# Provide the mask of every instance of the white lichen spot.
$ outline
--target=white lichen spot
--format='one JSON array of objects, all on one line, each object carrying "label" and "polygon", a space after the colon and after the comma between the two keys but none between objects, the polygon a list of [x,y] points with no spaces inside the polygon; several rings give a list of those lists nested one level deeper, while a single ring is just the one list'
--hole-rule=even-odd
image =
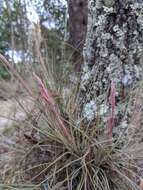
[{"label": "white lichen spot", "polygon": [[143,29],[143,15],[141,14],[140,14],[137,19],[138,24],[140,25],[141,29]]},{"label": "white lichen spot", "polygon": [[90,77],[90,72],[86,72],[88,73],[83,74],[81,78],[82,82],[83,82],[89,79]]},{"label": "white lichen spot", "polygon": [[104,24],[106,22],[106,18],[105,15],[99,15],[98,18],[98,20],[95,24],[95,26],[99,26]]},{"label": "white lichen spot", "polygon": [[104,58],[108,56],[108,50],[105,46],[101,46],[100,51],[99,53],[101,57],[105,57]]},{"label": "white lichen spot", "polygon": [[107,40],[111,39],[112,37],[110,33],[103,33],[102,35],[102,39]]},{"label": "white lichen spot", "polygon": [[121,80],[122,73],[123,71],[122,67],[122,63],[118,56],[114,55],[116,54],[111,54],[109,58],[109,61],[110,63],[106,69],[106,72],[109,78],[114,80],[115,81],[117,82],[115,83],[119,83]]},{"label": "white lichen spot", "polygon": [[132,84],[133,80],[132,76],[131,76],[129,73],[125,75],[122,80],[122,84],[126,87]]},{"label": "white lichen spot", "polygon": [[109,74],[111,74],[111,69],[109,65],[106,69],[106,72]]},{"label": "white lichen spot", "polygon": [[85,118],[89,121],[92,121],[95,117],[95,115],[97,108],[96,104],[94,100],[91,100],[90,102],[86,104],[83,110],[83,114],[84,118]]},{"label": "white lichen spot", "polygon": [[103,4],[101,0],[97,0],[96,3],[96,8],[98,9],[102,8]]},{"label": "white lichen spot", "polygon": [[134,10],[138,9],[142,9],[143,7],[142,3],[135,2],[135,3],[130,5],[130,7]]},{"label": "white lichen spot", "polygon": [[122,129],[126,129],[128,126],[128,124],[126,120],[121,123],[121,127]]},{"label": "white lichen spot", "polygon": [[107,105],[103,104],[101,104],[100,107],[100,113],[99,111],[100,116],[105,116],[103,115],[107,114],[109,107]]},{"label": "white lichen spot", "polygon": [[119,37],[124,35],[124,32],[120,29],[118,25],[116,25],[113,27],[113,31],[117,34],[115,35]]},{"label": "white lichen spot", "polygon": [[113,13],[114,11],[113,7],[109,7],[103,6],[105,12],[108,13]]},{"label": "white lichen spot", "polygon": [[105,6],[109,7],[113,7],[115,3],[115,0],[103,0]]},{"label": "white lichen spot", "polygon": [[137,79],[139,80],[141,78],[142,68],[137,66],[138,65],[134,65],[135,72],[136,78]]},{"label": "white lichen spot", "polygon": [[[88,67],[87,64],[84,65],[83,70],[84,73],[88,72]],[[85,62],[86,63],[86,62]]]}]

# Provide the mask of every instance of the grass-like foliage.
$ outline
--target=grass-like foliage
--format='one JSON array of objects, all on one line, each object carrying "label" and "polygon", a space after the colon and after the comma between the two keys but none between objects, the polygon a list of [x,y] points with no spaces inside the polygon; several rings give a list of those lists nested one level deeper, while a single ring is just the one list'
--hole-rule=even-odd
[{"label": "grass-like foliage", "polygon": [[31,113],[27,113],[27,119],[20,125],[26,128],[20,127],[21,132],[19,136],[19,140],[16,141],[15,148],[18,147],[21,151],[16,151],[12,154],[14,160],[12,168],[10,168],[5,173],[4,184],[0,184],[2,188],[11,189],[25,189],[30,190],[34,189],[51,190],[130,190],[135,190],[140,189],[139,185],[141,181],[140,169],[138,165],[138,159],[135,154],[132,154],[129,141],[122,138],[122,134],[116,139],[112,136],[112,131],[115,126],[114,118],[115,102],[115,87],[112,80],[111,85],[110,99],[111,107],[111,115],[107,126],[108,130],[104,127],[101,127],[100,122],[88,129],[86,126],[77,127],[76,118],[74,111],[76,105],[73,92],[71,96],[65,100],[62,96],[62,94],[54,93],[49,89],[47,87],[47,80],[43,81],[38,75],[34,73],[32,78],[37,85],[37,90],[33,90],[29,86],[13,68],[11,68],[10,63],[0,54],[0,58],[6,66],[10,68],[15,76],[22,84],[24,88],[34,100],[34,106],[31,110]]},{"label": "grass-like foliage", "polygon": [[[103,126],[102,118],[98,119],[98,112],[97,117],[98,122],[95,122],[92,127],[87,127],[86,122],[83,122],[83,118],[78,119],[78,125],[77,122],[76,110],[77,103],[76,98],[77,90],[68,89],[70,86],[61,85],[65,74],[62,70],[61,78],[62,78],[61,82],[54,79],[50,64],[45,64],[44,60],[40,51],[40,40],[36,34],[36,52],[39,63],[38,69],[32,73],[30,69],[30,83],[35,83],[34,87],[28,84],[27,80],[22,78],[21,76],[1,54],[0,59],[12,76],[15,76],[16,80],[20,82],[24,91],[27,91],[28,95],[27,97],[32,103],[31,110],[27,112],[26,107],[21,105],[28,117],[23,121],[17,124],[14,130],[16,130],[15,143],[7,154],[8,154],[13,158],[3,167],[2,178],[2,182],[0,186],[3,189],[40,190],[38,189],[47,190],[136,190],[141,189],[142,183],[142,170],[139,162],[142,158],[141,148],[138,144],[134,143],[134,133],[139,129],[135,126],[140,125],[140,121],[142,108],[134,112],[136,118],[128,128],[133,129],[126,137],[121,133],[115,138],[113,135],[113,128],[117,128],[115,120],[115,95],[116,91],[114,81],[111,82],[109,100],[111,107],[110,115],[105,126]],[[12,129],[11,137],[15,134]],[[57,76],[61,76],[59,72]],[[140,152],[140,156],[138,156],[138,152]],[[59,89],[57,86],[60,84]]]}]

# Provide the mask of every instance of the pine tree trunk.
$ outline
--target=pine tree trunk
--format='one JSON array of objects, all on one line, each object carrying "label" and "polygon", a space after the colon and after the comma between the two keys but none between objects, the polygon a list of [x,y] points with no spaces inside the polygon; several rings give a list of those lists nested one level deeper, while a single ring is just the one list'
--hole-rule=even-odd
[{"label": "pine tree trunk", "polygon": [[125,110],[125,106],[120,109],[121,105],[125,102],[127,103],[128,98],[131,92],[142,78],[143,70],[142,72],[143,56],[143,1],[139,0],[89,0],[88,5],[89,12],[88,17],[88,24],[87,33],[84,51],[84,60],[83,73],[81,79],[81,83],[78,96],[78,108],[79,118],[83,117],[86,122],[90,123],[96,120],[96,113],[99,112],[100,116],[103,116],[106,121],[109,114],[110,105],[109,98],[111,84],[111,80],[115,84],[116,90],[116,114],[117,122],[121,121],[124,116]]},{"label": "pine tree trunk", "polygon": [[69,41],[70,43],[73,47],[73,52],[74,50],[73,57],[73,62],[75,70],[76,71],[80,71],[82,63],[83,63],[83,57],[82,53],[83,49],[83,44],[84,46],[85,41],[87,26],[87,12],[88,14],[87,6],[88,0],[70,0],[68,1],[69,19],[69,35],[70,33]]}]

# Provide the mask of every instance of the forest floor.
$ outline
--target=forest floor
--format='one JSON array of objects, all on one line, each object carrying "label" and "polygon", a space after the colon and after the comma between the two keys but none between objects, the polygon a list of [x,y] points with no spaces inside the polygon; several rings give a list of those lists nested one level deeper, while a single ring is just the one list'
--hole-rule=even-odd
[{"label": "forest floor", "polygon": [[14,85],[9,84],[5,84],[5,85],[0,86],[0,181],[2,180],[1,177],[4,178],[1,176],[5,176],[5,172],[10,169],[9,168],[13,167],[13,156],[11,152],[12,152],[14,147],[15,147],[15,143],[17,140],[17,133],[18,135],[17,127],[20,128],[20,123],[26,119],[27,117],[27,113],[30,113],[30,111],[33,107],[33,102],[29,96],[26,96],[22,94],[18,93],[14,96],[10,93],[11,92],[6,90],[11,88],[10,87],[14,89]]},{"label": "forest floor", "polygon": [[[21,121],[26,118],[26,111],[27,110],[28,110],[29,112],[32,106],[32,102],[30,98],[30,97],[23,95],[20,91],[20,89],[18,92],[17,84],[14,84],[14,85],[9,82],[1,82],[0,85],[0,132],[4,130],[6,127],[7,126],[12,126],[15,120],[16,121]],[[26,110],[25,110],[22,108],[25,108]]]},{"label": "forest floor", "polygon": [[20,104],[25,105],[27,109],[27,104],[29,108],[29,110],[32,105],[32,103],[29,99],[29,97],[19,97],[18,99],[14,99],[0,100],[0,131],[5,130],[3,129],[7,126],[12,126],[15,120],[16,121],[21,121],[26,118],[26,112],[21,108]]}]

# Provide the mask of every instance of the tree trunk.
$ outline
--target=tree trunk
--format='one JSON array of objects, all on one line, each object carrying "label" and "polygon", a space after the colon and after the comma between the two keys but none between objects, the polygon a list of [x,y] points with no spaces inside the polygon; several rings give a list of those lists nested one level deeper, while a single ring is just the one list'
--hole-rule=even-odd
[{"label": "tree trunk", "polygon": [[82,53],[83,47],[85,40],[87,25],[87,13],[88,15],[87,4],[88,0],[70,0],[68,1],[69,17],[69,26],[70,40],[69,38],[70,43],[73,47],[74,54],[73,55],[73,62],[75,69],[75,71],[80,71],[81,65],[83,62],[83,58]]},{"label": "tree trunk", "polygon": [[84,58],[83,73],[81,77],[81,82],[78,97],[78,108],[79,118],[83,117],[85,122],[91,123],[96,120],[96,115],[98,111],[101,117],[104,116],[104,121],[107,121],[108,115],[110,114],[111,104],[109,100],[110,91],[111,83],[115,85],[116,91],[115,95],[116,105],[116,119],[118,123],[125,116],[125,106],[122,107],[120,106],[126,103],[131,92],[138,83],[142,78],[143,70],[142,72],[143,54],[143,1],[137,0],[102,0],[89,0],[88,7],[89,11],[88,18],[88,24],[87,33],[84,51]]}]

